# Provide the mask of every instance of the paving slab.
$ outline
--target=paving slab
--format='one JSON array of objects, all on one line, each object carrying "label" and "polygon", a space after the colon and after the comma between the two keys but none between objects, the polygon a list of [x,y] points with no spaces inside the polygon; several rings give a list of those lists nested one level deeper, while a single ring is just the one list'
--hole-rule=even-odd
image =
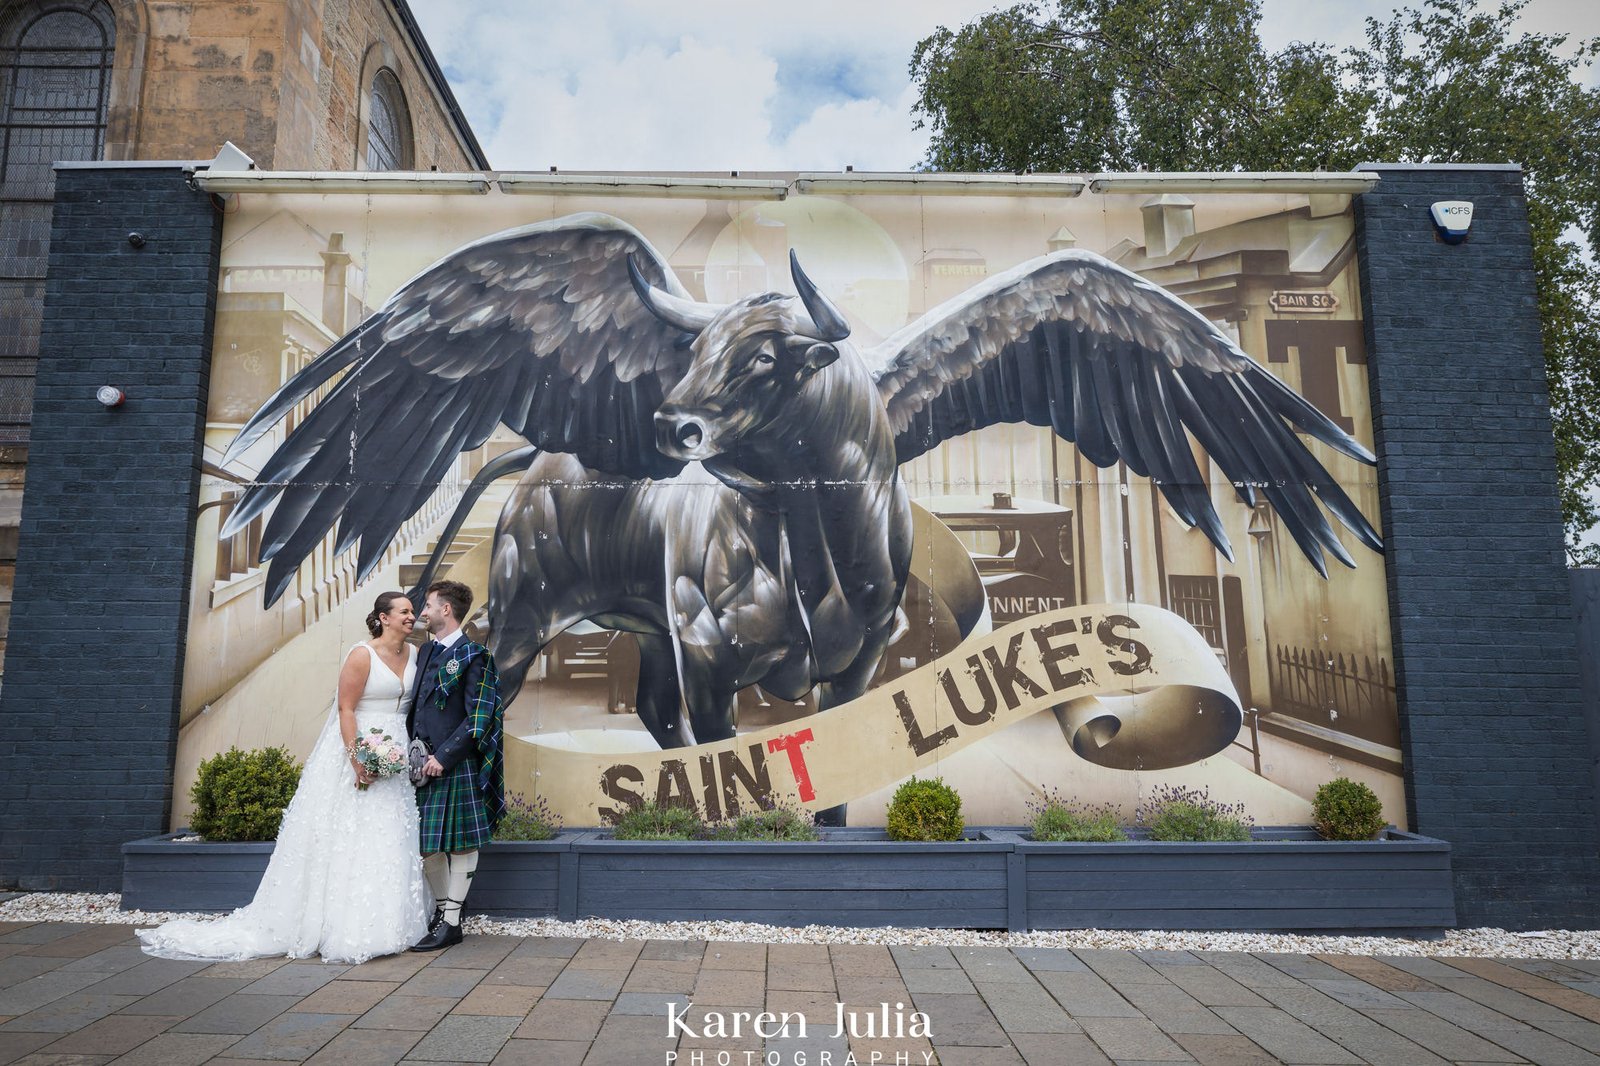
[{"label": "paving slab", "polygon": [[665,1063],[666,1051],[674,1049],[675,1040],[665,1035],[665,1027],[662,1020],[656,1018],[611,1016],[603,1023],[584,1060],[585,1066],[602,1066],[606,1064],[637,1063],[644,1064]]},{"label": "paving slab", "polygon": [[766,967],[766,957],[767,945],[758,943],[711,942],[706,945],[702,958],[702,968],[708,970],[726,969],[764,971]]},{"label": "paving slab", "polygon": [[1050,994],[1036,982],[1029,985],[1010,983],[984,986],[979,990],[987,1006],[1007,1035],[1055,1033],[1080,1033],[1082,1029]]},{"label": "paving slab", "polygon": [[450,1014],[513,1017],[520,1022],[532,1008],[539,998],[541,990],[535,987],[483,981],[451,1008]]},{"label": "paving slab", "polygon": [[159,991],[207,968],[208,963],[148,958],[144,963],[114,973],[93,985],[91,990],[103,994],[132,995],[143,997]]},{"label": "paving slab", "polygon": [[[967,1046],[1010,1046],[1007,1035],[982,997],[975,994],[920,993],[914,995],[915,1009],[928,1016],[931,1033],[929,1040],[936,1048],[954,1045]],[[889,1025],[883,1025],[881,1015],[875,1035],[898,1039],[899,1035],[893,1027],[895,1015],[891,1013],[888,1017]],[[911,1012],[909,1003],[900,1017],[905,1018]]]},{"label": "paving slab", "polygon": [[1424,1010],[1413,1008],[1406,1010],[1372,1010],[1365,1012],[1369,1017],[1395,1032],[1408,1038],[1450,1061],[1483,1063],[1524,1061],[1521,1057],[1500,1044],[1468,1031]]},{"label": "paving slab", "polygon": [[1251,1040],[1241,1035],[1183,1034],[1173,1034],[1173,1038],[1200,1066],[1267,1066],[1281,1062]]},{"label": "paving slab", "polygon": [[1110,985],[1093,972],[1047,971],[1035,971],[1041,984],[1072,1017],[1080,1020],[1085,1017],[1142,1017],[1141,1012]]},{"label": "paving slab", "polygon": [[300,997],[268,995],[234,995],[216,1003],[173,1027],[173,1032],[182,1032],[247,1035],[296,1004]]},{"label": "paving slab", "polygon": [[433,1028],[459,1001],[459,997],[410,995],[402,995],[397,992],[386,997],[352,1024],[352,1028],[359,1029],[399,1030],[425,1032]]},{"label": "paving slab", "polygon": [[[370,1066],[418,1063],[663,1064],[673,1051],[679,1064],[730,1062],[807,1062],[918,1063],[956,1066],[1195,1062],[1203,1064],[1344,1064],[1543,1063],[1600,1066],[1600,965],[1588,960],[1447,959],[1220,952],[915,947],[470,937],[460,946],[432,955],[402,954],[354,967],[281,959],[207,965],[146,958],[120,929],[40,923],[1,928],[0,969],[0,1040],[0,1066],[113,1061],[145,1066],[302,1061]],[[863,1019],[897,1003],[930,1015],[932,1040],[832,1033],[840,1001]],[[711,1014],[766,1010],[805,1019],[808,1031],[766,1038],[747,1021],[738,1038],[707,1037],[704,1022]],[[668,1035],[668,1006],[681,1010],[697,1035]]]},{"label": "paving slab", "polygon": [[1188,1061],[1190,1057],[1186,1051],[1153,1023],[1142,1018],[1084,1018],[1079,1020],[1086,1033],[1106,1056],[1118,1062]]},{"label": "paving slab", "polygon": [[39,1050],[46,1054],[82,1054],[119,1056],[135,1050],[184,1019],[180,1017],[110,1015],[75,1030]]},{"label": "paving slab", "polygon": [[568,1040],[592,1041],[610,1012],[611,1003],[603,1001],[563,1001],[546,997],[536,1005],[514,1033],[520,1039],[547,1040],[553,1041]]},{"label": "paving slab", "polygon": [[1062,948],[1026,948],[1015,949],[1013,953],[1026,968],[1037,973],[1041,971],[1060,972],[1089,972],[1088,966],[1070,950]]},{"label": "paving slab", "polygon": [[98,994],[89,990],[61,997],[0,1025],[0,1034],[22,1031],[68,1033],[82,1028],[137,1001],[139,997]]},{"label": "paving slab", "polygon": [[520,1023],[520,1018],[449,1015],[440,1021],[407,1055],[407,1059],[414,1061],[454,1062],[492,1062]]},{"label": "paving slab", "polygon": [[1494,1040],[1539,1066],[1600,1066],[1600,1057],[1548,1033],[1531,1029],[1499,1032],[1495,1035]]},{"label": "paving slab", "polygon": [[347,1028],[339,1032],[306,1062],[320,1066],[390,1066],[401,1061],[423,1036],[421,1032],[398,1030],[375,1030]]},{"label": "paving slab", "polygon": [[591,1046],[589,1041],[562,1041],[530,1040],[513,1038],[506,1043],[493,1061],[494,1066],[581,1066]]},{"label": "paving slab", "polygon": [[0,992],[0,1015],[20,1016],[54,1001],[76,993],[103,980],[107,975],[94,973],[74,972],[68,973],[52,970],[19,982]]},{"label": "paving slab", "polygon": [[880,977],[887,976],[898,976],[900,972],[888,948],[880,945],[845,945],[835,944],[828,947],[829,957],[836,976]]},{"label": "paving slab", "polygon": [[1012,1034],[1012,1044],[1027,1066],[1110,1066],[1111,1061],[1087,1035]]},{"label": "paving slab", "polygon": [[[17,984],[49,972],[66,969],[61,959],[27,955],[13,955],[0,960],[0,989],[9,988]],[[115,972],[108,969],[106,973]]]},{"label": "paving slab", "polygon": [[296,1012],[334,1014],[363,1015],[399,988],[398,983],[369,981],[333,981],[325,984],[298,1002],[291,1010]]},{"label": "paving slab", "polygon": [[437,953],[437,957],[430,961],[429,965],[438,968],[492,969],[502,961],[516,948],[515,938],[491,936],[475,936],[464,940],[460,943]]},{"label": "paving slab", "polygon": [[[704,956],[706,945],[706,941],[690,940],[650,940],[645,943],[638,957],[640,961],[674,961],[699,963]],[[825,958],[827,950],[825,946],[819,946]]]},{"label": "paving slab", "polygon": [[1285,1064],[1333,1064],[1360,1063],[1359,1059],[1333,1041],[1279,1009],[1271,1007],[1242,1007],[1220,1006],[1214,1009],[1218,1016]]},{"label": "paving slab", "polygon": [[225,1034],[188,1034],[164,1032],[113,1060],[119,1066],[199,1066],[223,1053],[242,1037]]}]

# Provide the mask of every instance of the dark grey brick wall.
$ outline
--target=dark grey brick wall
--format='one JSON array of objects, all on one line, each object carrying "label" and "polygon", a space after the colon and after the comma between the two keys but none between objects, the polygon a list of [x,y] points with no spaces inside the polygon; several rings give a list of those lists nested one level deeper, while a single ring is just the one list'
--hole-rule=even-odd
[{"label": "dark grey brick wall", "polygon": [[[222,217],[206,194],[190,190],[178,166],[105,165],[58,172],[46,298],[4,689],[0,697],[0,762],[7,782],[0,792],[0,882],[26,887],[110,891],[120,885],[120,844],[165,829],[170,805],[201,450]],[[123,407],[107,411],[94,398],[101,384],[117,385],[128,395]],[[135,249],[128,233],[141,233],[147,243]]]},{"label": "dark grey brick wall", "polygon": [[[1373,165],[1383,180],[1357,201],[1356,232],[1372,393],[1409,814],[1413,830],[1453,842],[1460,922],[1513,927],[1594,926],[1600,918],[1596,815],[1571,592],[1564,562],[1552,436],[1521,172],[1514,168],[1418,168]],[[1475,214],[1468,242],[1454,247],[1435,240],[1428,205],[1444,198],[1474,201]]]}]

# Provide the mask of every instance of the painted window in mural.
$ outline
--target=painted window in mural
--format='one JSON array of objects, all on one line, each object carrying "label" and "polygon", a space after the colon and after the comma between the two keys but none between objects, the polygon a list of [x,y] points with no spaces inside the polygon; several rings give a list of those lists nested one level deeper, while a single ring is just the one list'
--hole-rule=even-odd
[{"label": "painted window in mural", "polygon": [[115,37],[114,20],[109,6],[100,0],[9,4],[0,13],[0,319],[6,327],[0,330],[0,443],[28,440],[54,187],[53,163],[62,160],[95,160],[102,156]]},{"label": "painted window in mural", "polygon": [[1302,822],[1315,786],[1340,773],[1371,781],[1397,822],[1404,820],[1374,464],[1348,196],[1271,195],[1019,197],[793,196],[780,202],[499,195],[477,197],[242,195],[225,234],[199,543],[188,663],[175,818],[198,760],[233,743],[309,744],[373,594],[449,576],[480,591],[471,630],[493,650],[506,700],[508,788],[542,797],[577,826],[646,799],[693,804],[713,818],[766,802],[794,803],[856,825],[879,822],[892,787],[909,773],[939,773],[961,789],[974,822],[1016,822],[1043,787],[1130,809],[1157,784],[1203,785],[1266,822]]}]

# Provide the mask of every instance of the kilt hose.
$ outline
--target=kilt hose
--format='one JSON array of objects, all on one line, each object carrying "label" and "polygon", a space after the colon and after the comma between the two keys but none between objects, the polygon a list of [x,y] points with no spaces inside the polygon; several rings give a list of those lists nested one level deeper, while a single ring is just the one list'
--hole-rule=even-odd
[{"label": "kilt hose", "polygon": [[421,853],[472,851],[491,841],[492,832],[482,793],[478,786],[480,767],[478,759],[468,756],[448,772],[417,789],[417,800],[419,811],[419,844]]}]

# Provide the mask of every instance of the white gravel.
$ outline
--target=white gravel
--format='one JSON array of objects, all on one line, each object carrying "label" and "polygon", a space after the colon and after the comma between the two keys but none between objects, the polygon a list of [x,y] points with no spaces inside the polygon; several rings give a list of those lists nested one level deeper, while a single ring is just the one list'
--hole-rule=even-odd
[{"label": "white gravel", "polygon": [[[569,922],[546,919],[517,920],[469,918],[465,930],[478,934],[569,938],[685,940],[777,943],[1104,948],[1126,950],[1205,950],[1326,954],[1521,958],[1600,958],[1600,930],[1515,932],[1491,928],[1453,930],[1434,940],[1376,936],[1340,936],[1217,932],[1081,930],[1019,933],[943,929],[851,928],[813,925],[795,928],[730,921],[658,922],[612,919],[585,919]],[[151,926],[176,917],[216,917],[121,910],[118,894],[32,893],[0,904],[0,921],[42,921]]]}]

